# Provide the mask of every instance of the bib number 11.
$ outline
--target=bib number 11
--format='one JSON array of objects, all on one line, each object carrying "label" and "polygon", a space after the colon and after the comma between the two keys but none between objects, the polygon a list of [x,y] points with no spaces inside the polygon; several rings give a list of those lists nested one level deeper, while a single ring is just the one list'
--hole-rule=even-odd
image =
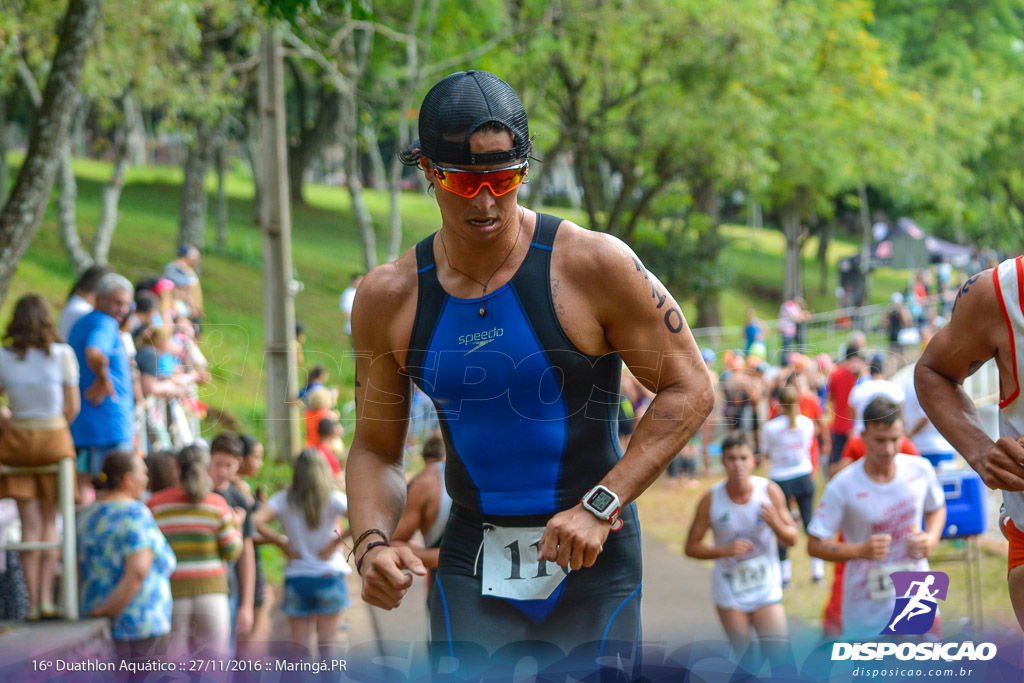
[{"label": "bib number 11", "polygon": [[[509,551],[510,559],[510,573],[507,580],[521,580],[524,578],[521,573],[521,553],[518,539],[504,547]],[[549,576],[548,569],[548,562],[543,559],[539,559],[537,565],[537,572],[532,578],[537,579]],[[528,546],[539,552],[539,540]],[[568,568],[559,567],[566,576],[569,572]]]},{"label": "bib number 11", "polygon": [[485,528],[482,552],[481,595],[520,600],[546,599],[568,576],[569,568],[551,567],[547,560],[534,560],[537,556],[539,544],[545,527],[505,527],[489,526]]}]

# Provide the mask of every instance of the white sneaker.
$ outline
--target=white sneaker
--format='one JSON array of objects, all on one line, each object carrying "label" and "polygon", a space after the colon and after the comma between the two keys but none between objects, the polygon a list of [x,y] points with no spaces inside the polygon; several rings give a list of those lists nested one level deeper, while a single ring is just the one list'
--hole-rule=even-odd
[{"label": "white sneaker", "polygon": [[812,583],[818,583],[824,580],[825,564],[823,560],[819,558],[811,558],[811,565]]}]

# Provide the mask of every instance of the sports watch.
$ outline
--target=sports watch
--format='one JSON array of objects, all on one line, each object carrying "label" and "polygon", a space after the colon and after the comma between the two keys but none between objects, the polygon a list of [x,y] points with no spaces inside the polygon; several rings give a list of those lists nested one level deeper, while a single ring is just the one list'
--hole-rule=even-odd
[{"label": "sports watch", "polygon": [[620,501],[616,494],[603,485],[597,485],[587,492],[581,500],[583,507],[600,519],[610,521],[612,531],[616,531],[622,528],[623,522],[619,516],[621,508]]}]

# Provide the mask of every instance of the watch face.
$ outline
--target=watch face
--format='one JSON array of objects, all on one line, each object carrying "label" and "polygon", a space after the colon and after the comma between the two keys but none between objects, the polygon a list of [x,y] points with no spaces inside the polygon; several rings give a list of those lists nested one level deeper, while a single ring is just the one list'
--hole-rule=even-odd
[{"label": "watch face", "polygon": [[587,502],[589,506],[600,512],[604,512],[612,503],[614,499],[612,495],[605,490],[598,490],[589,498]]}]

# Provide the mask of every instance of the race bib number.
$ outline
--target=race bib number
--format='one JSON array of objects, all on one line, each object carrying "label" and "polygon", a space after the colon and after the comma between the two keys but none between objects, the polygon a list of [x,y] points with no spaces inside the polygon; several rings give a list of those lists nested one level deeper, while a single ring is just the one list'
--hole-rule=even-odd
[{"label": "race bib number", "polygon": [[737,563],[731,570],[729,579],[731,588],[734,594],[738,595],[762,590],[768,586],[770,578],[770,566],[769,559],[763,555]]},{"label": "race bib number", "polygon": [[481,595],[520,600],[547,599],[568,575],[570,570],[544,560],[537,561],[538,545],[546,527],[504,527],[484,526]]},{"label": "race bib number", "polygon": [[907,562],[893,563],[873,566],[869,569],[868,580],[869,596],[871,600],[895,600],[896,596],[894,586],[890,576],[891,573],[901,571],[914,571],[917,566],[916,562],[911,561]]}]

